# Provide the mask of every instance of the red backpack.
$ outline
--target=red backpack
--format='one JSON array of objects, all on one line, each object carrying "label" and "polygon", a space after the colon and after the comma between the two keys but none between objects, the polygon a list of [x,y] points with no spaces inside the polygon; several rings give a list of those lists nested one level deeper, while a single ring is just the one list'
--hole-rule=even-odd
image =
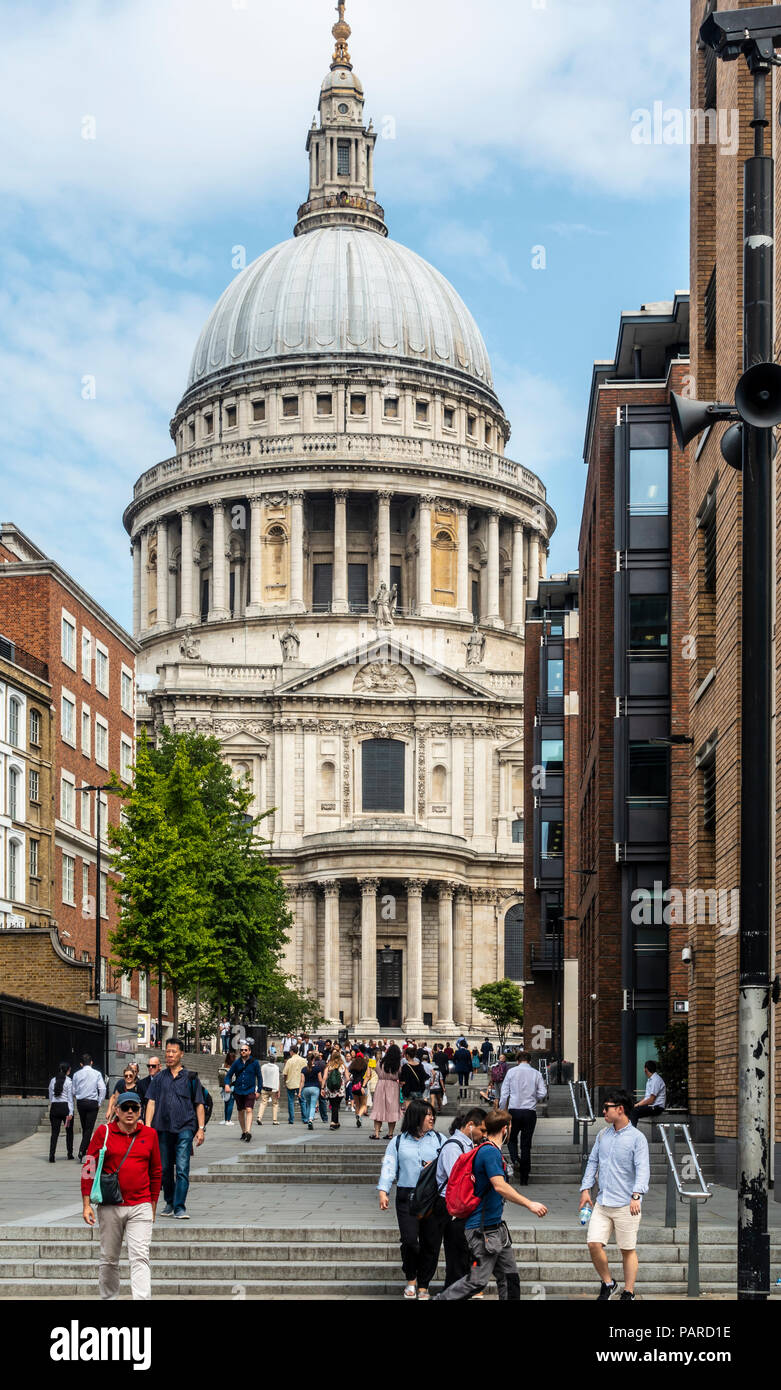
[{"label": "red backpack", "polygon": [[445,1195],[448,1212],[453,1218],[462,1219],[472,1216],[479,1206],[483,1196],[478,1196],[475,1190],[474,1161],[483,1144],[488,1141],[484,1142],[461,1154],[456,1160],[450,1173]]}]

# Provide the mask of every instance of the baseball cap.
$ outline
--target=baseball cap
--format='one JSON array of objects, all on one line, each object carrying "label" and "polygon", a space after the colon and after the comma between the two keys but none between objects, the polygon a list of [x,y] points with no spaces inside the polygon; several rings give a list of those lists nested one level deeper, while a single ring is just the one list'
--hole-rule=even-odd
[{"label": "baseball cap", "polygon": [[122,1093],[117,1103],[117,1109],[123,1108],[129,1104],[135,1104],[140,1107],[142,1103],[141,1099],[137,1093],[127,1091]]}]

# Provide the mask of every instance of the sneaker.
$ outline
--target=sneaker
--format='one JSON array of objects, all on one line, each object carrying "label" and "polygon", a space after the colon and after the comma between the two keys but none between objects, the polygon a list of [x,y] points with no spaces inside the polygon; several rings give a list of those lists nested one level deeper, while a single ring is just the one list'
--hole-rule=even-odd
[{"label": "sneaker", "polygon": [[179,1209],[181,1210],[175,1212],[174,1215],[176,1219],[190,1219],[189,1214],[183,1209]]},{"label": "sneaker", "polygon": [[273,1121],[273,1125],[276,1126],[278,1126],[280,1122],[278,1121]]},{"label": "sneaker", "polygon": [[310,1120],[308,1123],[308,1128],[311,1132],[314,1128],[313,1124]]},{"label": "sneaker", "polygon": [[218,1121],[219,1125],[223,1126],[228,1124],[228,1121],[224,1120],[219,1122]]},{"label": "sneaker", "polygon": [[618,1286],[616,1280],[611,1280],[611,1284],[602,1283],[597,1301],[609,1301],[618,1290]]},{"label": "sneaker", "polygon": [[227,1126],[233,1127],[235,1123],[234,1121],[230,1120],[225,1122]]},{"label": "sneaker", "polygon": [[634,1301],[636,1296],[635,1293],[624,1289],[621,1294],[619,1301]]},{"label": "sneaker", "polygon": [[165,1217],[174,1217],[174,1208],[170,1205],[166,1205],[162,1211],[161,1215]]}]

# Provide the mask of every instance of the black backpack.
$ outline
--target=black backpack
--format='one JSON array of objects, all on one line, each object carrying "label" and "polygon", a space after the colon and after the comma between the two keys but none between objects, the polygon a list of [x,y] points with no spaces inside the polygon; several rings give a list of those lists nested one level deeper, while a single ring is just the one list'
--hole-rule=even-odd
[{"label": "black backpack", "polygon": [[[204,1129],[208,1124],[213,1111],[213,1100],[205,1085],[201,1082],[201,1087],[203,1095],[204,1113]],[[191,1098],[194,1108],[196,1104],[195,1097],[195,1088],[194,1083],[199,1080],[197,1072],[192,1071],[189,1073]]]},{"label": "black backpack", "polygon": [[440,1142],[440,1147],[435,1158],[429,1162],[422,1169],[415,1188],[409,1197],[409,1212],[419,1220],[425,1219],[431,1212],[440,1193],[439,1187],[436,1176],[437,1164],[439,1153],[444,1145]]}]

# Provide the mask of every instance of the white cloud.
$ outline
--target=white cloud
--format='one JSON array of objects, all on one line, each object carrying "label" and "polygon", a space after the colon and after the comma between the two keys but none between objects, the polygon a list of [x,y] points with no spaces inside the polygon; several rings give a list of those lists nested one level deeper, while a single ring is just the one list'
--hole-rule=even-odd
[{"label": "white cloud", "polygon": [[[0,63],[0,129],[4,130],[0,183],[3,195],[50,203],[61,194],[85,193],[158,220],[216,203],[242,187],[248,199],[262,189],[293,207],[305,191],[306,165],[303,143],[330,57],[331,9],[317,0],[248,0],[244,10],[225,0],[137,0],[121,7],[84,0],[46,10],[7,0]],[[496,0],[477,8],[471,0],[393,0],[351,0],[352,52],[376,125],[388,113],[397,119],[397,140],[382,142],[377,168],[379,192],[437,199],[454,186],[473,189],[492,177],[499,159],[586,187],[645,197],[685,182],[689,165],[684,147],[639,146],[631,142],[631,110],[659,99],[688,105],[688,27],[680,0],[647,0],[641,11],[622,0],[553,0],[541,10],[522,0]],[[96,139],[82,139],[83,117],[94,117]]]},{"label": "white cloud", "polygon": [[489,277],[508,287],[523,288],[522,283],[513,272],[505,255],[494,247],[490,233],[490,227],[470,226],[456,220],[449,220],[440,224],[426,237],[427,249],[435,264],[442,263],[444,267],[454,262],[467,274],[483,282]]}]

